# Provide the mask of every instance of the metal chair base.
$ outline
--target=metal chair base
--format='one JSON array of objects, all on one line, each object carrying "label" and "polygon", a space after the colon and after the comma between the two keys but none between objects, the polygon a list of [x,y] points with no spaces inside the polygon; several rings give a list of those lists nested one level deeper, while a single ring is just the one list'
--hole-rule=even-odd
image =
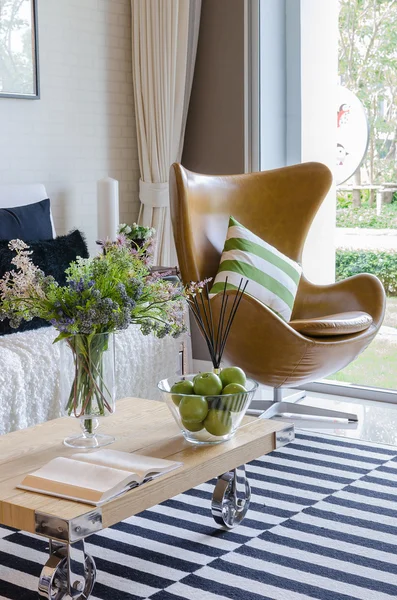
[{"label": "metal chair base", "polygon": [[358,423],[358,416],[352,413],[348,413],[317,407],[299,404],[299,401],[306,397],[306,392],[302,390],[288,396],[288,400],[284,401],[282,398],[282,388],[274,388],[273,401],[256,402],[257,409],[248,409],[247,414],[269,419],[276,417],[281,417],[286,414],[294,416],[305,417],[317,417],[320,419],[333,419],[344,420],[350,423]]}]

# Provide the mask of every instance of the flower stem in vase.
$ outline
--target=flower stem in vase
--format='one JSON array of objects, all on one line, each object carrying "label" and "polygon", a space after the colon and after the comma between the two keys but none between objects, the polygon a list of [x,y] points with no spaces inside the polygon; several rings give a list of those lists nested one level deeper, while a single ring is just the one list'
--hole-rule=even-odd
[{"label": "flower stem in vase", "polygon": [[101,445],[98,440],[99,436],[95,432],[98,425],[98,418],[106,416],[114,411],[113,385],[114,375],[114,368],[111,374],[111,382],[107,382],[108,376],[105,359],[111,354],[109,341],[110,333],[84,335],[77,334],[67,339],[67,345],[72,352],[74,367],[74,375],[66,406],[67,415],[80,419],[83,434],[80,447],[96,447]]}]

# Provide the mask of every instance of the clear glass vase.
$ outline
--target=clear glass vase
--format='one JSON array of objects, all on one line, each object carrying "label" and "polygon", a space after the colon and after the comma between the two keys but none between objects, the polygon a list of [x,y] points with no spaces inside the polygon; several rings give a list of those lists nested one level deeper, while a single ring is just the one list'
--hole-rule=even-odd
[{"label": "clear glass vase", "polygon": [[83,433],[64,439],[65,445],[77,448],[95,448],[111,444],[116,439],[112,436],[96,433],[100,420],[115,411],[115,343],[113,334],[104,333],[100,334],[77,334],[61,341],[60,387],[61,399],[66,415],[79,419]]}]

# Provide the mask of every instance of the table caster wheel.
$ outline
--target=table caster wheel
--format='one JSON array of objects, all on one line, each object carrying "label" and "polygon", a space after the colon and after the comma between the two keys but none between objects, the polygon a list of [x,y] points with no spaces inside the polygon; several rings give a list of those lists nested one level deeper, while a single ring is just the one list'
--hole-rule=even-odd
[{"label": "table caster wheel", "polygon": [[96,568],[94,560],[89,554],[84,554],[84,566],[85,582],[84,584],[79,581],[73,581],[73,575],[70,579],[69,567],[69,563],[66,549],[62,549],[51,555],[43,569],[40,577],[38,590],[39,594],[39,598],[47,600],[88,600],[93,590],[96,579]]},{"label": "table caster wheel", "polygon": [[221,526],[230,529],[240,524],[248,511],[251,495],[250,485],[245,475],[245,467],[240,467],[233,471],[225,473],[219,477],[213,495],[211,508],[213,517],[216,523]]}]

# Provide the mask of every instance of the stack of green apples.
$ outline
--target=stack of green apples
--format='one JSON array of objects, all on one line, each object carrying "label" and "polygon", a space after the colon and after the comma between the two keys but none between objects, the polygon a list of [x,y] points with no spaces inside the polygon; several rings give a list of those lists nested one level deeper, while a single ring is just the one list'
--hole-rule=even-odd
[{"label": "stack of green apples", "polygon": [[242,369],[236,366],[223,368],[218,374],[214,372],[203,372],[198,374],[192,379],[183,379],[177,382],[171,387],[172,401],[178,408],[180,420],[183,428],[190,432],[198,432],[205,430],[213,436],[221,437],[229,434],[233,427],[233,418],[243,411],[247,402],[246,375]]}]

